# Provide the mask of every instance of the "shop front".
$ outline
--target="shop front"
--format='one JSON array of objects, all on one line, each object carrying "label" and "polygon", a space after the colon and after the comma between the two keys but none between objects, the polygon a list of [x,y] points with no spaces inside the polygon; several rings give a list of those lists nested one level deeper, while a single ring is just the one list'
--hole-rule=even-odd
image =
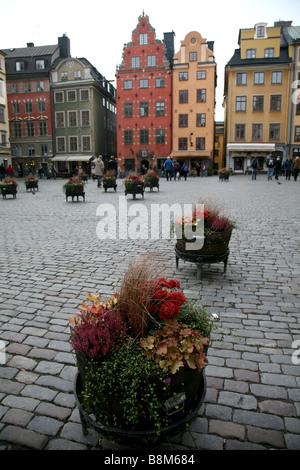
[{"label": "shop front", "polygon": [[56,171],[58,177],[68,177],[73,175],[79,172],[82,172],[86,174],[91,175],[91,159],[94,158],[90,155],[57,155],[51,159],[51,163],[54,167]]},{"label": "shop front", "polygon": [[266,171],[266,160],[271,153],[275,158],[275,153],[277,154],[275,144],[269,143],[264,143],[260,144],[254,143],[253,144],[249,143],[228,143],[226,149],[227,149],[226,156],[226,167],[234,173],[241,174],[246,174],[251,171],[250,165],[252,158],[257,157],[259,165],[258,168],[261,171]]}]

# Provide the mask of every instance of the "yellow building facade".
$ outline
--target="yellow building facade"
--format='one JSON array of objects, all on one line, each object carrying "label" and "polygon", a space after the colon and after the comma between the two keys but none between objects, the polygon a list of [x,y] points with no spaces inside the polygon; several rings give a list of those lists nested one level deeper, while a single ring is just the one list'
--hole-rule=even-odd
[{"label": "yellow building facade", "polygon": [[284,161],[287,156],[287,152],[290,100],[290,91],[292,60],[290,48],[282,33],[282,25],[275,23],[274,27],[268,27],[266,23],[258,23],[253,28],[240,30],[238,42],[239,47],[225,68],[225,102],[226,166],[236,172],[244,173],[250,170],[250,161],[254,156],[258,158],[260,170],[264,170],[267,157],[272,153],[274,157],[278,156]]},{"label": "yellow building facade", "polygon": [[5,52],[0,49],[0,164],[4,164],[5,168],[6,167],[11,164],[11,156],[9,140],[9,124],[7,102],[6,77],[5,62]]},{"label": "yellow building facade", "polygon": [[180,50],[174,55],[173,72],[173,124],[172,157],[181,164],[187,164],[191,171],[197,164],[201,165],[205,164],[208,168],[212,168],[214,149],[214,120],[216,73],[216,65],[213,50],[213,42],[207,42],[198,32],[192,31],[187,34],[181,43]]}]

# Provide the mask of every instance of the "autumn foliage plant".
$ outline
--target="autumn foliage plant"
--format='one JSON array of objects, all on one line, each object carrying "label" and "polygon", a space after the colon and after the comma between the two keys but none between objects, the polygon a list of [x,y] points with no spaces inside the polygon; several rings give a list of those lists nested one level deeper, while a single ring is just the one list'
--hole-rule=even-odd
[{"label": "autumn foliage plant", "polygon": [[[209,336],[210,328],[203,329],[200,320],[204,308],[192,308],[180,289],[180,282],[175,279],[168,280],[161,275],[161,269],[153,260],[153,256],[138,257],[132,262],[124,276],[118,292],[106,302],[102,302],[98,295],[87,294],[87,302],[81,304],[81,311],[70,319],[71,327],[71,342],[78,359],[85,359],[85,372],[83,376],[83,400],[97,418],[108,426],[124,426],[128,429],[136,429],[144,423],[151,424],[158,429],[166,422],[164,402],[178,393],[178,389],[172,388],[173,380],[180,371],[189,371],[200,374],[208,361],[204,349],[209,343],[208,337],[203,337],[203,331]],[[188,323],[193,322],[193,329]]]}]

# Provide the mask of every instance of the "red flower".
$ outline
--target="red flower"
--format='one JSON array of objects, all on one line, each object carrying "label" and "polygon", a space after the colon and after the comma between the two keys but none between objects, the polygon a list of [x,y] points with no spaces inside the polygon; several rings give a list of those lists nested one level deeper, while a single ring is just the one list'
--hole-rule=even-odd
[{"label": "red flower", "polygon": [[168,301],[163,304],[160,309],[159,316],[162,320],[165,320],[176,317],[179,315],[180,311],[180,307],[171,302]]},{"label": "red flower", "polygon": [[170,294],[169,299],[172,302],[176,305],[179,306],[183,305],[186,301],[186,299],[184,295],[182,293],[178,292],[174,292]]}]

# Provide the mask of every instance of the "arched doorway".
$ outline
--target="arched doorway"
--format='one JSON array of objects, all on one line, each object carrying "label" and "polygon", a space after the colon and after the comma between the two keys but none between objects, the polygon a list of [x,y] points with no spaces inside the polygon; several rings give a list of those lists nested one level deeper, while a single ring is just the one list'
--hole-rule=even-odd
[{"label": "arched doorway", "polygon": [[142,161],[141,159],[140,166],[140,170],[141,174],[145,174],[149,168],[149,161],[145,159],[143,159]]}]

